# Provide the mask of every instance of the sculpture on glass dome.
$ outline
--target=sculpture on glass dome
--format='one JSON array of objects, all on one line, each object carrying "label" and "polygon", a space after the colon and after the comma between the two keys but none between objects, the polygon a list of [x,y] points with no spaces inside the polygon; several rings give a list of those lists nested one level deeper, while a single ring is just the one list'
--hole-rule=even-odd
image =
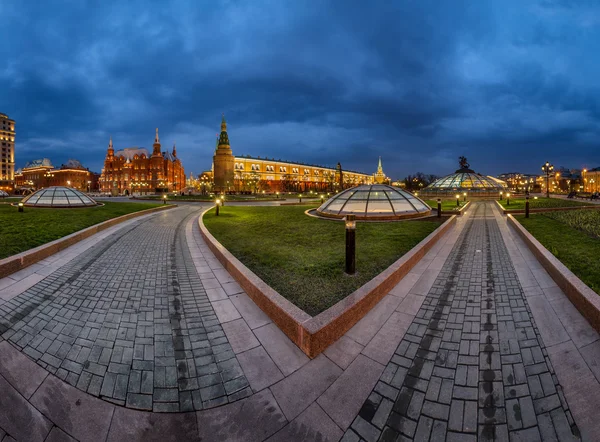
[{"label": "sculpture on glass dome", "polygon": [[468,169],[470,168],[470,164],[468,162],[466,157],[464,156],[460,156],[459,159],[459,164],[461,169]]}]

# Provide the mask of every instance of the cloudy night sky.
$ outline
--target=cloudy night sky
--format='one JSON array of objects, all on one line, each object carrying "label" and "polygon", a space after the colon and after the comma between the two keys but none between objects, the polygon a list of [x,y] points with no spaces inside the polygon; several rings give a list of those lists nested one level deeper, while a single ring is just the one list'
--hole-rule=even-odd
[{"label": "cloudy night sky", "polygon": [[344,168],[373,173],[381,154],[385,172],[395,179],[419,171],[443,175],[458,168],[457,157],[465,154],[475,170],[489,175],[513,171],[537,173],[545,160],[571,168],[600,166],[600,4],[593,0],[485,0],[321,1],[317,0],[229,1],[44,1],[0,1],[0,83],[0,111],[16,120],[16,167],[36,158],[49,157],[56,166],[74,157],[94,171],[101,170],[110,134],[116,149],[135,146],[151,148],[156,126],[159,130],[164,151],[175,142],[187,174],[210,169],[222,112],[226,114],[233,153],[335,166],[339,160]]}]

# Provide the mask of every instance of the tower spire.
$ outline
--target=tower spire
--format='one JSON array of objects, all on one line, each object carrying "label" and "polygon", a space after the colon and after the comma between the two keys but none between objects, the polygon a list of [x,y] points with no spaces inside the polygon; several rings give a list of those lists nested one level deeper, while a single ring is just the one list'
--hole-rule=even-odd
[{"label": "tower spire", "polygon": [[176,149],[176,144],[174,141],[173,148],[173,156],[175,157],[177,156]]},{"label": "tower spire", "polygon": [[112,136],[110,136],[108,148],[107,153],[109,157],[112,157],[114,155],[114,151],[112,139]]},{"label": "tower spire", "polygon": [[383,172],[382,169],[381,155],[380,157],[379,155],[378,167],[377,172]]},{"label": "tower spire", "polygon": [[158,128],[156,128],[156,133],[154,142],[153,147],[153,152],[152,156],[161,156],[161,146],[158,132]]}]

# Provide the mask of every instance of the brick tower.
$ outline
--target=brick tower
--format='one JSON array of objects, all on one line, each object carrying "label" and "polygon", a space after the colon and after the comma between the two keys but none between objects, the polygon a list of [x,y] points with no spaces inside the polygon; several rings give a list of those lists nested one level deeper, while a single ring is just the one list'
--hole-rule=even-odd
[{"label": "brick tower", "polygon": [[229,142],[227,131],[227,124],[223,113],[221,128],[221,132],[218,141],[218,145],[213,158],[214,188],[215,192],[225,192],[234,188],[234,157]]}]

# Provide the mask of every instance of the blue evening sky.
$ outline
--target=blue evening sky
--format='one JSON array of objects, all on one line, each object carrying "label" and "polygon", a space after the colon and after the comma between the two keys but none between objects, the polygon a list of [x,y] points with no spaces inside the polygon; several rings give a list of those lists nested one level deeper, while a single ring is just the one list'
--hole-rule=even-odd
[{"label": "blue evening sky", "polygon": [[17,120],[16,160],[18,168],[34,158],[49,157],[56,166],[74,157],[96,172],[101,169],[110,134],[117,148],[140,146],[151,148],[155,127],[159,127],[163,149],[171,148],[175,140],[187,173],[210,169],[221,113],[226,113],[233,152],[334,166],[339,160],[344,168],[373,173],[381,154],[385,173],[396,179],[417,171],[443,175],[457,168],[457,156],[466,155],[474,169],[487,175],[510,171],[537,172],[544,161],[573,168],[600,166],[600,2],[591,0],[474,0],[332,1],[310,0],[162,1],[0,0],[0,111]]}]

